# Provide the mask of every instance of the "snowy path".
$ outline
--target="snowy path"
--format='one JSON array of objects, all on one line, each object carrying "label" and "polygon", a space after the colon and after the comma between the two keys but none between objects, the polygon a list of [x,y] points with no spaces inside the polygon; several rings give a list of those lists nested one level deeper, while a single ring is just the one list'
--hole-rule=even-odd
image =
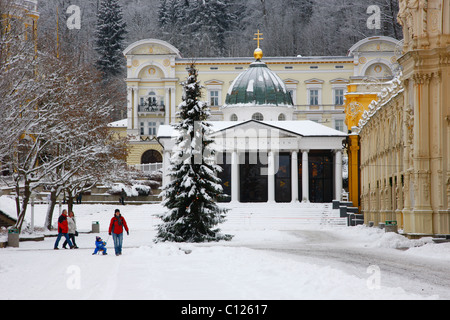
[{"label": "snowy path", "polygon": [[299,238],[299,244],[290,243],[287,247],[285,243],[274,243],[270,245],[248,245],[249,248],[286,254],[297,257],[298,260],[324,266],[332,266],[364,280],[369,277],[368,268],[372,266],[379,266],[381,286],[400,287],[411,293],[423,295],[438,295],[442,299],[450,299],[450,262],[436,259],[426,259],[416,256],[403,255],[403,251],[359,247],[354,245],[349,245],[348,241],[340,237],[333,231],[315,230],[302,230],[287,232]]},{"label": "snowy path", "polygon": [[[204,244],[154,244],[155,227],[158,222],[153,215],[163,211],[159,205],[143,206],[130,206],[121,207],[130,228],[130,236],[125,235],[123,256],[115,257],[111,239],[109,239],[107,256],[92,256],[95,234],[81,234],[76,240],[80,250],[52,250],[55,238],[47,238],[41,242],[20,242],[20,248],[0,249],[0,300],[15,299],[122,299],[217,300],[284,300],[319,299],[450,299],[450,285],[449,281],[450,245],[437,245],[429,244],[404,251],[391,249],[409,241],[398,235],[388,235],[378,229],[310,224],[316,220],[310,208],[300,207],[300,213],[311,218],[307,220],[290,216],[285,220],[289,206],[280,211],[273,207],[233,208],[229,221],[222,226],[223,232],[235,235],[231,242]],[[100,221],[101,236],[106,240],[109,222],[116,206],[104,205],[82,205],[75,208],[79,230],[89,230],[93,221]],[[375,289],[369,287],[367,268],[374,265],[380,266],[381,286]],[[36,207],[36,225],[44,225],[46,206],[40,205]],[[4,208],[14,205],[0,196],[0,205]],[[193,250],[191,254],[187,254],[181,249]]]}]

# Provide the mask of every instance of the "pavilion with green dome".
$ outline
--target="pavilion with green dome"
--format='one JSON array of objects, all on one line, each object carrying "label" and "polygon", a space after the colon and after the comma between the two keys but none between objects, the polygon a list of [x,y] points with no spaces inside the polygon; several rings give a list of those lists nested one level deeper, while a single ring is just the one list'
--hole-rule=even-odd
[{"label": "pavilion with green dome", "polygon": [[[284,83],[277,74],[270,70],[263,61],[263,53],[259,46],[254,53],[255,61],[234,80],[227,93],[226,102],[222,107],[225,121],[211,121],[212,134],[218,154],[217,161],[224,169],[220,176],[225,191],[231,202],[252,203],[277,203],[304,202],[329,203],[335,200],[341,200],[343,179],[342,174],[343,143],[346,139],[347,134],[315,122],[294,120],[294,106],[291,96]],[[158,129],[158,140],[164,148],[163,165],[163,184],[168,183],[168,170],[170,157],[175,144],[174,138],[176,134],[173,126],[165,125]]]}]

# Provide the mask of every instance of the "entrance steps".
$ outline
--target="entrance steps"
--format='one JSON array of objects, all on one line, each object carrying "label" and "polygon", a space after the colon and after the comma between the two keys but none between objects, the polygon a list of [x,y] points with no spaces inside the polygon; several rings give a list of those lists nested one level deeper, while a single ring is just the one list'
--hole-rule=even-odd
[{"label": "entrance steps", "polygon": [[288,230],[292,230],[298,227],[311,226],[347,226],[347,218],[340,217],[340,211],[332,208],[332,204],[302,203],[298,203],[292,204],[288,203],[284,204],[279,203],[275,204],[263,203],[239,203],[235,204],[232,203],[228,204],[220,204],[221,207],[226,208],[231,210],[227,213],[225,224],[229,227],[235,226],[261,229]]}]

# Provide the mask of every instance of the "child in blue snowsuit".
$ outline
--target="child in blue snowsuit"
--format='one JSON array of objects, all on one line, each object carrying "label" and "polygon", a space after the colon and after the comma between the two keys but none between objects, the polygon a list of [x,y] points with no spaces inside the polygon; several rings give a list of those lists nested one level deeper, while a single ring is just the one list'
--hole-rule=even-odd
[{"label": "child in blue snowsuit", "polygon": [[100,237],[96,237],[96,241],[95,243],[96,247],[94,252],[93,255],[95,255],[99,252],[97,251],[103,251],[103,255],[107,255],[106,241],[105,243]]}]

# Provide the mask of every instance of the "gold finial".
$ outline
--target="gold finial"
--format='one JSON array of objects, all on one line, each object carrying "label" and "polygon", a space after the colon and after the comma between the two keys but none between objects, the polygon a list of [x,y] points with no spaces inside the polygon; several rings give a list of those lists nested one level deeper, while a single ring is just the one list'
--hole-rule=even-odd
[{"label": "gold finial", "polygon": [[254,56],[256,60],[261,60],[263,56],[263,52],[260,48],[260,41],[265,39],[260,37],[261,36],[264,34],[262,32],[261,34],[259,28],[257,33],[255,33],[256,38],[253,39],[256,40],[257,40],[257,48],[254,52]]}]

